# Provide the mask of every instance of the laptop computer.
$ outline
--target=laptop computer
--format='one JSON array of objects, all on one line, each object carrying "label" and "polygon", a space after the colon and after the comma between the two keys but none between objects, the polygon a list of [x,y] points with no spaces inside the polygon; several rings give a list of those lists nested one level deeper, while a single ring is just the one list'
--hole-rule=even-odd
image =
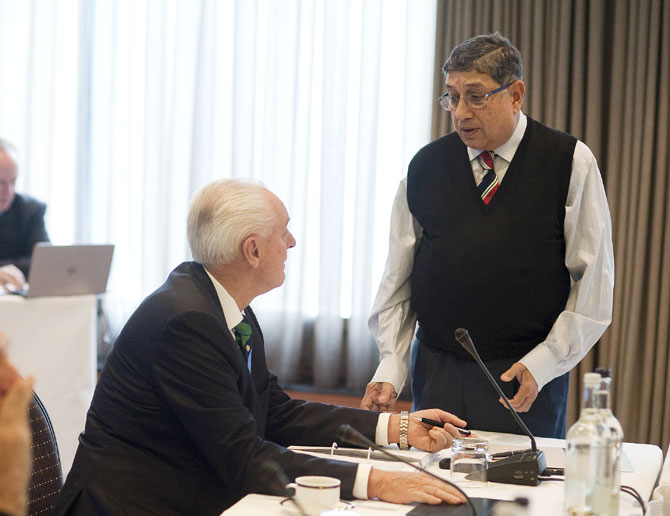
[{"label": "laptop computer", "polygon": [[105,292],[113,254],[114,246],[109,244],[52,245],[47,243],[37,243],[33,250],[28,280],[28,288],[24,295],[28,298],[51,296],[57,296],[91,294],[100,294]]}]

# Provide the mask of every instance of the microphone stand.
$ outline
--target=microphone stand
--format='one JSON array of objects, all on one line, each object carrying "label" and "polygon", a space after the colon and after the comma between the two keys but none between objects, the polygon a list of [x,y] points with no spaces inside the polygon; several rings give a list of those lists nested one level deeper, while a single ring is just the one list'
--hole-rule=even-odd
[{"label": "microphone stand", "polygon": [[494,482],[536,486],[540,483],[539,477],[546,470],[546,459],[543,451],[537,449],[535,438],[514,409],[500,387],[494,379],[490,372],[481,359],[466,329],[458,328],[455,332],[455,338],[461,345],[476,361],[496,391],[504,401],[509,411],[523,432],[531,440],[531,449],[511,452],[509,457],[489,464],[487,475],[487,480]]},{"label": "microphone stand", "polygon": [[365,446],[382,453],[397,462],[402,462],[417,470],[443,482],[459,491],[466,499],[466,503],[470,506],[473,516],[477,516],[477,512],[469,496],[457,485],[425,469],[404,457],[390,453],[384,448],[379,446],[349,425],[344,423],[338,430],[338,439],[349,444],[356,446]]}]

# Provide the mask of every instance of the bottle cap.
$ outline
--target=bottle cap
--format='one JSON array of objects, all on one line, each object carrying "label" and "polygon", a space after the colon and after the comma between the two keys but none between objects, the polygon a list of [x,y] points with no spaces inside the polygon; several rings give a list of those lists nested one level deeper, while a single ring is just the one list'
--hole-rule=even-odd
[{"label": "bottle cap", "polygon": [[600,383],[601,379],[601,375],[597,373],[585,373],[584,376],[584,383],[587,385],[597,385]]}]

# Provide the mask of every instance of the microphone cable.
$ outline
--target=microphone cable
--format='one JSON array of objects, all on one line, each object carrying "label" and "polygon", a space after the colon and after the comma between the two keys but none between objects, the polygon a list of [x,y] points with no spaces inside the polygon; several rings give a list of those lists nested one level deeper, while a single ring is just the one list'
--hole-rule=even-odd
[{"label": "microphone cable", "polygon": [[642,514],[646,514],[647,510],[644,502],[640,494],[631,486],[621,485],[621,491],[631,496],[636,499],[636,500],[640,505],[642,509]]},{"label": "microphone cable", "polygon": [[[637,490],[631,486],[621,485],[620,487],[620,491],[629,495],[633,497],[639,504],[642,509],[642,514],[646,514],[647,509],[645,504],[641,496]],[[548,477],[543,476],[539,478],[544,481],[564,482],[564,478]]]}]

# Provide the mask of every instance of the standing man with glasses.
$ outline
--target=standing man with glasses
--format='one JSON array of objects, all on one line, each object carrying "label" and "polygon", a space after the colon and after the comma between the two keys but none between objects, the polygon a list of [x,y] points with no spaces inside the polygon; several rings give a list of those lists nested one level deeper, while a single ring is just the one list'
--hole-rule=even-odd
[{"label": "standing man with glasses", "polygon": [[465,419],[475,429],[518,433],[518,428],[474,361],[453,337],[459,326],[468,329],[479,353],[530,430],[540,436],[563,438],[565,434],[569,371],[584,357],[611,322],[614,272],[610,214],[598,166],[590,149],[574,137],[545,126],[521,112],[525,88],[520,52],[504,37],[497,33],[477,36],[456,46],[443,67],[447,92],[437,100],[450,114],[456,131],[425,146],[414,157],[396,195],[392,213],[389,256],[369,323],[380,350],[380,363],[360,405],[365,408],[391,410],[405,382],[410,361],[415,410],[427,406],[440,407]]}]

